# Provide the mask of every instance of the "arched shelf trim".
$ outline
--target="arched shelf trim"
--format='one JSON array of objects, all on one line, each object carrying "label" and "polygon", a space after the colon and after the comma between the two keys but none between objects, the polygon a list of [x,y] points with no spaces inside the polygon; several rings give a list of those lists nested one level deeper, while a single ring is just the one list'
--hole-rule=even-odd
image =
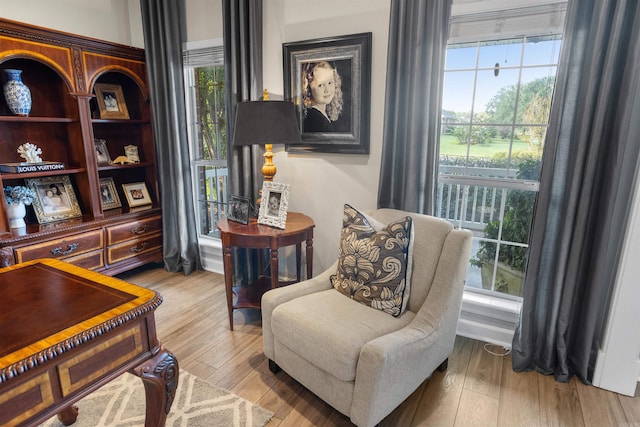
[{"label": "arched shelf trim", "polygon": [[97,69],[91,79],[90,89],[90,93],[93,93],[94,88],[95,84],[99,77],[107,73],[118,72],[124,74],[130,78],[135,82],[143,96],[144,101],[147,102],[149,98],[148,92],[145,88],[145,84],[139,77],[139,76],[132,72],[128,69],[124,67],[118,66],[110,66]]},{"label": "arched shelf trim", "polygon": [[44,55],[34,52],[23,50],[11,50],[3,52],[2,64],[10,60],[19,59],[24,59],[35,60],[52,69],[57,73],[67,86],[70,93],[74,93],[75,91],[72,77],[60,65]]}]

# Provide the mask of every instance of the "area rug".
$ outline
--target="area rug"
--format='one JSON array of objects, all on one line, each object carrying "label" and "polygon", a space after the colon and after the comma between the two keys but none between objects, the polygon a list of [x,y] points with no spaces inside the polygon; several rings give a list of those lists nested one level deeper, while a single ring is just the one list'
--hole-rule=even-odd
[{"label": "area rug", "polygon": [[[215,426],[262,427],[273,417],[273,413],[238,396],[215,386],[181,369],[180,373],[178,389],[166,423],[166,427],[210,427]],[[72,427],[135,427],[144,426],[145,412],[145,402],[144,387],[141,379],[131,374],[124,374],[78,402],[79,415]],[[44,422],[41,427],[64,427],[56,416]]]}]

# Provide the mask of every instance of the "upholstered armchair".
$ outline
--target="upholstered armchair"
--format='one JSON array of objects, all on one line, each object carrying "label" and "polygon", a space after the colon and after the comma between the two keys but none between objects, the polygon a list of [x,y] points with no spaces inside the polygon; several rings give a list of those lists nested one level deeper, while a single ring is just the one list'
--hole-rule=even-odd
[{"label": "upholstered armchair", "polygon": [[[262,300],[262,318],[264,351],[272,371],[277,372],[280,368],[360,427],[374,426],[390,413],[438,368],[446,369],[447,360],[453,349],[471,245],[471,231],[454,228],[449,222],[434,217],[388,209],[369,212],[368,223],[377,221],[379,227],[410,216],[411,224],[398,239],[408,244],[406,272],[408,299],[404,304],[398,290],[404,290],[405,283],[391,292],[397,295],[398,308],[405,311],[376,309],[336,289],[337,275],[342,263],[349,264],[345,257],[345,227],[342,236],[339,260],[324,272],[313,278],[296,284],[267,291]],[[357,261],[349,265],[361,265]]]}]

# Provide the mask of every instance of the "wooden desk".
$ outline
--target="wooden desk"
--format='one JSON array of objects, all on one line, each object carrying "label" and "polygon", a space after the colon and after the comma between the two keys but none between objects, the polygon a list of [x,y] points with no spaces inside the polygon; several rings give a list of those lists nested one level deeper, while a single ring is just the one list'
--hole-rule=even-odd
[{"label": "wooden desk", "polygon": [[0,269],[0,426],[27,426],[36,425],[56,414],[65,425],[75,422],[78,412],[73,403],[127,371],[141,377],[145,387],[146,399],[146,426],[163,426],[172,403],[178,382],[178,364],[176,358],[161,346],[156,336],[154,311],[162,302],[160,295],[155,292],[60,261],[49,259],[41,259]]},{"label": "wooden desk", "polygon": [[[288,212],[285,230],[265,225],[257,224],[255,217],[246,225],[223,218],[217,222],[217,226],[221,233],[224,261],[225,283],[230,329],[233,330],[233,309],[238,308],[260,308],[260,301],[262,294],[268,290],[279,286],[278,271],[278,248],[296,244],[296,275],[297,281],[301,281],[301,242],[306,241],[306,278],[312,278],[313,260],[313,233],[314,223],[311,218],[301,213]],[[263,249],[270,249],[270,279],[262,278],[247,288],[233,289],[233,266],[232,247]],[[237,302],[233,303],[234,292],[237,297]]]}]

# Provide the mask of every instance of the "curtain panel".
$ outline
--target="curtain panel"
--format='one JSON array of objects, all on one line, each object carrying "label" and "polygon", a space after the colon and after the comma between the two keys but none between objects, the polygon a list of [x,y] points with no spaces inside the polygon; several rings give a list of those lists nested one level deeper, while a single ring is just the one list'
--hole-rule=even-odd
[{"label": "curtain panel", "polygon": [[385,111],[382,156],[378,196],[378,208],[391,208],[433,215],[434,205],[434,196],[437,180],[437,169],[439,130],[443,81],[443,74],[451,4],[451,0],[414,1],[402,0],[392,0],[390,13]]},{"label": "curtain panel", "polygon": [[636,0],[570,0],[569,4],[550,122],[544,149],[541,182],[531,233],[529,257],[524,287],[522,316],[513,341],[513,368],[517,371],[535,370],[547,374],[554,374],[559,381],[568,381],[573,374],[587,384],[591,381],[617,271],[639,159],[640,139],[632,114],[639,100],[640,38],[637,24],[640,20],[640,8]]},{"label": "curtain panel", "polygon": [[182,45],[185,28],[185,9],[184,0],[141,0],[140,4],[142,16],[146,58],[149,80],[150,96],[153,101],[152,118],[156,146],[163,221],[163,246],[165,267],[168,271],[175,272],[182,270],[187,274],[202,268],[199,253],[196,219],[194,210],[190,159],[188,145],[183,69],[182,64]]},{"label": "curtain panel", "polygon": [[[262,82],[262,0],[223,0],[225,77],[227,124],[227,159],[229,170],[229,193],[249,198],[252,204],[256,204],[258,193],[262,186],[263,176],[260,170],[263,162],[263,146],[233,146],[233,132],[235,121],[236,106],[239,102],[255,100],[259,100],[263,93]],[[269,265],[269,255],[266,251],[234,248],[232,255],[235,259],[234,272],[235,283],[245,285],[254,282],[263,272],[259,266]],[[255,206],[255,213],[259,207]]]},{"label": "curtain panel", "polygon": [[223,0],[224,34],[225,81],[228,133],[227,144],[230,184],[230,194],[247,197],[255,204],[262,182],[261,166],[264,160],[262,146],[242,146],[234,147],[233,142],[233,131],[235,123],[235,111],[237,103],[245,101],[259,100],[263,93],[262,72],[262,0]]}]

